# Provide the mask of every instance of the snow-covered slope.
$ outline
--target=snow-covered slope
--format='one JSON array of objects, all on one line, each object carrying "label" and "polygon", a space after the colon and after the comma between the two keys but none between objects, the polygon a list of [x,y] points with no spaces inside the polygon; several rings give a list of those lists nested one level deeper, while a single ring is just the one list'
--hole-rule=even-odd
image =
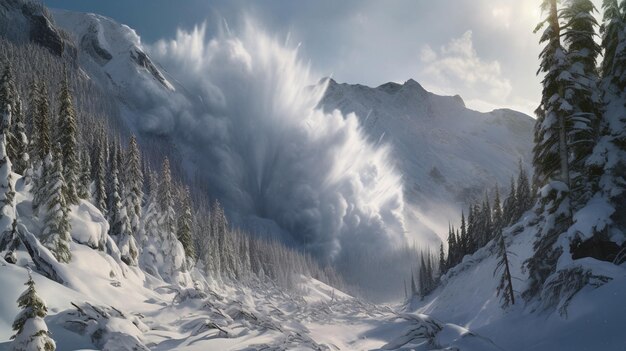
[{"label": "snow-covered slope", "polygon": [[569,300],[565,297],[555,306],[543,306],[534,301],[527,303],[521,296],[528,280],[527,272],[522,269],[523,262],[533,254],[533,245],[537,232],[535,216],[530,210],[518,224],[505,230],[515,297],[515,304],[503,310],[496,292],[501,271],[494,275],[497,263],[496,248],[493,241],[472,255],[465,256],[462,263],[449,271],[442,279],[442,284],[422,301],[416,298],[407,305],[406,312],[425,313],[432,317],[463,326],[489,338],[505,350],[623,350],[626,345],[626,339],[622,330],[626,317],[626,305],[623,301],[626,294],[626,262],[620,266],[588,257],[573,262],[571,266],[580,266],[591,270],[593,275],[609,278],[607,284],[589,284]]},{"label": "snow-covered slope", "polygon": [[359,85],[339,84],[330,78],[326,93],[321,103],[325,110],[339,109],[344,113],[355,112],[368,135],[376,142],[386,142],[393,145],[393,154],[404,177],[406,198],[419,208],[420,218],[436,230],[436,225],[446,225],[451,218],[449,209],[454,213],[459,213],[461,205],[466,205],[469,200],[482,200],[484,190],[493,188],[496,183],[503,187],[508,186],[510,178],[517,168],[520,159],[526,169],[530,169],[533,119],[522,113],[505,109],[482,113],[466,108],[460,96],[441,96],[428,92],[417,82],[411,79],[403,84],[387,83],[375,88]]},{"label": "snow-covered slope", "polygon": [[117,102],[122,116],[130,127],[137,131],[140,127],[149,128],[149,121],[154,111],[165,109],[168,103],[176,99],[177,93],[173,85],[145,52],[139,37],[134,30],[127,26],[118,23],[109,18],[91,13],[83,13],[60,10],[53,10],[55,25],[70,33],[74,38],[78,47],[78,63],[85,73]]}]

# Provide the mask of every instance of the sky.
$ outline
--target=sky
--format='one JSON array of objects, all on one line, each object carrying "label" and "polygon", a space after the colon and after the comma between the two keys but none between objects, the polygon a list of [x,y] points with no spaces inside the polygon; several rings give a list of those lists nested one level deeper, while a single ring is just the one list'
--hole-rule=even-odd
[{"label": "sky", "polygon": [[[536,76],[539,50],[538,34],[532,33],[541,16],[538,0],[390,0],[386,1],[364,0],[308,0],[300,1],[188,0],[173,1],[165,0],[46,0],[45,4],[50,7],[102,14],[134,28],[146,44],[175,37],[177,28],[188,30],[205,22],[209,33],[217,31],[221,23],[236,31],[245,16],[251,17],[267,31],[293,45],[299,45],[302,57],[309,61],[315,77],[332,76],[336,81],[376,86],[391,81],[401,83],[412,77],[428,90],[438,94],[461,95],[468,107],[481,111],[504,107],[518,110],[531,115],[538,104],[540,93],[540,78]],[[598,7],[600,0],[593,0]]]}]

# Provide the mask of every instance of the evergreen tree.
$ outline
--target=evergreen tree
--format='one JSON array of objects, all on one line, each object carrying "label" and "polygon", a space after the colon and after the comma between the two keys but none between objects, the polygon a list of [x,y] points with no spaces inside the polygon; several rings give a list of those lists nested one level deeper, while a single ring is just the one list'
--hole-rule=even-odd
[{"label": "evergreen tree", "polygon": [[73,104],[73,99],[70,90],[66,72],[65,78],[62,84],[59,99],[60,104],[59,111],[59,122],[57,134],[57,141],[60,145],[64,176],[67,186],[66,200],[68,204],[77,204],[78,200],[77,189],[79,172],[78,153],[76,135],[77,137],[77,130],[76,115]]},{"label": "evergreen tree", "polygon": [[499,192],[499,188],[496,183],[495,194],[493,208],[493,230],[495,235],[498,235],[499,231],[502,230],[505,226],[503,223],[503,211],[501,205],[500,195]]},{"label": "evergreen tree", "polygon": [[53,165],[47,173],[45,203],[46,213],[44,221],[44,229],[41,237],[41,241],[53,254],[59,262],[69,262],[71,259],[71,253],[69,248],[69,244],[71,240],[70,233],[71,227],[68,216],[69,210],[65,199],[66,185],[63,176],[63,169],[59,154],[52,162],[52,156],[49,154],[44,163]]},{"label": "evergreen tree", "polygon": [[136,265],[138,253],[137,246],[131,231],[130,224],[126,208],[122,202],[120,196],[120,185],[118,179],[117,163],[114,161],[111,165],[110,191],[108,197],[110,201],[109,210],[109,216],[110,230],[109,235],[115,238],[116,243],[120,251],[122,260],[129,265]]},{"label": "evergreen tree", "polygon": [[610,217],[609,227],[605,229],[604,233],[617,232],[626,232],[626,223],[621,209],[626,201],[626,44],[626,2],[614,0],[605,0],[603,4],[604,14],[603,23],[601,28],[602,36],[602,46],[604,50],[601,80],[601,89],[604,112],[600,127],[600,137],[593,154],[588,163],[592,171],[602,174],[596,194],[607,199],[614,210]]},{"label": "evergreen tree", "polygon": [[446,273],[447,269],[446,268],[446,259],[443,246],[443,243],[440,244],[439,257],[439,268],[440,276],[441,276]]},{"label": "evergreen tree", "polygon": [[[6,136],[2,133],[0,133],[0,252],[8,248],[12,244],[15,239],[15,233],[13,223],[16,219],[15,202],[15,191],[12,182],[12,175],[11,162],[7,154],[6,147]],[[4,112],[6,115],[10,114],[9,110]]]},{"label": "evergreen tree", "polygon": [[171,280],[175,280],[178,273],[186,271],[187,265],[185,258],[184,249],[181,244],[175,236],[176,226],[173,195],[173,187],[169,161],[166,157],[162,166],[162,171],[161,180],[158,187],[157,201],[160,214],[159,223],[161,239],[163,246],[164,257],[168,260],[164,267],[164,274]]},{"label": "evergreen tree", "polygon": [[459,245],[460,256],[462,257],[469,253],[468,251],[469,243],[468,241],[467,226],[465,219],[464,211],[462,209],[461,224],[460,233],[458,247]]},{"label": "evergreen tree", "polygon": [[534,197],[531,191],[529,179],[520,159],[519,166],[519,170],[517,182],[517,187],[515,193],[516,204],[516,208],[514,218],[516,220],[520,218],[527,211],[533,207]]},{"label": "evergreen tree", "polygon": [[497,290],[497,295],[501,297],[502,308],[506,308],[511,304],[515,304],[515,300],[509,261],[508,257],[509,253],[507,250],[503,232],[500,229],[497,235],[497,252],[498,262],[494,271],[495,276],[499,270],[502,269]]},{"label": "evergreen tree", "polygon": [[35,99],[32,103],[36,104],[31,109],[33,121],[32,144],[32,154],[35,158],[35,161],[43,161],[51,151],[50,136],[50,111],[47,88],[45,83],[41,85],[34,84],[34,88],[38,87],[38,91],[35,92]]},{"label": "evergreen tree", "polygon": [[172,177],[171,178],[170,164],[168,158],[165,158],[162,167],[162,172],[161,181],[159,184],[157,200],[158,198],[159,209],[163,216],[161,221],[161,225],[167,233],[175,233],[175,216],[173,196]]},{"label": "evergreen tree", "polygon": [[17,300],[18,306],[22,309],[13,323],[12,328],[17,333],[10,338],[14,340],[10,349],[17,351],[30,351],[34,350],[47,351],[54,351],[56,347],[55,343],[52,339],[45,322],[44,318],[47,314],[47,308],[43,300],[37,294],[35,288],[35,284],[29,271],[29,278],[26,284],[27,288]]},{"label": "evergreen tree", "polygon": [[615,69],[620,65],[616,65],[616,56],[618,56],[618,47],[624,35],[625,20],[622,14],[617,0],[603,0],[602,6],[603,10],[603,22],[600,28],[601,38],[601,46],[604,51],[601,67],[602,79],[608,79],[608,83],[617,85],[619,89],[625,88],[626,85],[620,87],[620,79],[623,74],[622,69]]},{"label": "evergreen tree", "polygon": [[18,100],[16,105],[15,114],[12,119],[10,136],[11,134],[11,150],[13,154],[13,171],[24,176],[26,171],[27,170],[30,158],[28,152],[28,139],[26,132],[23,116],[22,105],[21,100]]},{"label": "evergreen tree", "polygon": [[100,130],[96,137],[95,144],[95,155],[93,169],[93,178],[94,184],[92,197],[96,206],[102,213],[106,215],[107,211],[106,178],[106,156],[104,135],[104,131]]},{"label": "evergreen tree", "polygon": [[591,0],[568,0],[561,12],[561,17],[564,22],[563,27],[563,40],[567,47],[567,72],[571,77],[569,83],[566,87],[565,93],[571,103],[571,110],[566,118],[566,124],[568,143],[570,171],[570,191],[573,210],[581,208],[590,198],[597,182],[599,172],[590,172],[586,162],[597,142],[601,102],[598,88],[597,59],[602,48],[595,41],[597,22],[593,15],[596,10]]},{"label": "evergreen tree", "polygon": [[6,147],[7,153],[13,164],[13,171],[21,174],[25,170],[28,159],[27,149],[27,143],[22,116],[22,110],[21,101],[16,87],[12,69],[10,62],[6,64],[0,80],[0,116],[7,111],[11,117],[3,119],[1,127],[6,138]]},{"label": "evergreen tree", "polygon": [[191,234],[192,220],[193,220],[191,210],[189,190],[188,188],[185,188],[183,195],[181,199],[182,207],[182,212],[179,218],[178,223],[177,237],[183,246],[187,258],[189,263],[195,262],[196,256],[195,249],[192,240]]},{"label": "evergreen tree", "polygon": [[9,61],[5,66],[1,77],[0,78],[0,111],[4,112],[8,110],[14,116],[18,114],[17,107],[18,109],[18,103],[19,98],[18,93],[13,75],[13,70]]},{"label": "evergreen tree", "polygon": [[533,246],[534,255],[525,262],[529,275],[529,283],[524,295],[527,299],[537,295],[548,276],[555,271],[558,258],[563,251],[554,245],[560,234],[567,230],[572,220],[572,215],[569,197],[570,197],[569,153],[567,143],[566,117],[572,114],[572,104],[565,92],[572,76],[564,73],[568,66],[565,52],[561,44],[561,31],[556,0],[543,0],[542,8],[548,13],[547,17],[537,28],[546,27],[539,42],[547,44],[540,54],[541,62],[539,72],[545,73],[541,103],[536,111],[535,144],[533,162],[537,184],[544,187],[541,191],[542,195],[539,202],[544,224]]},{"label": "evergreen tree", "polygon": [[487,192],[485,192],[485,198],[483,202],[481,214],[482,232],[481,240],[479,248],[485,246],[493,237],[493,233],[490,201]]},{"label": "evergreen tree", "polygon": [[448,258],[446,267],[449,269],[453,267],[457,264],[457,260],[456,258],[458,255],[458,244],[456,241],[456,236],[454,232],[451,228],[450,224],[449,223],[448,240]]},{"label": "evergreen tree", "polygon": [[140,219],[142,215],[143,189],[143,178],[141,158],[139,150],[135,136],[133,135],[130,140],[127,153],[125,166],[126,174],[125,178],[126,190],[127,190],[125,194],[132,232],[136,237],[138,235],[140,224]]},{"label": "evergreen tree", "polygon": [[513,224],[517,220],[516,215],[518,212],[517,208],[516,193],[516,187],[515,182],[513,177],[511,177],[510,184],[509,193],[504,202],[503,207],[503,227]]},{"label": "evergreen tree", "polygon": [[80,166],[81,164],[77,188],[77,194],[80,199],[91,200],[90,190],[91,178],[91,164],[89,154],[88,152],[80,152],[79,154]]}]

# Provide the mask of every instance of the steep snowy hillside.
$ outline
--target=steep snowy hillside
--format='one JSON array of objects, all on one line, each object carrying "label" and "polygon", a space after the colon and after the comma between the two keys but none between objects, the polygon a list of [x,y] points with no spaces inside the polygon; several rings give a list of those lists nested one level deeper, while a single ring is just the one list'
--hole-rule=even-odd
[{"label": "steep snowy hillside", "polygon": [[140,127],[149,128],[149,121],[154,110],[164,109],[168,101],[176,99],[175,88],[159,69],[146,54],[139,37],[134,30],[103,16],[59,10],[54,10],[53,14],[56,25],[62,28],[73,36],[78,46],[78,59],[80,67],[86,72],[91,79],[98,83],[103,90],[107,92],[119,102],[119,107],[127,123],[136,130]]},{"label": "steep snowy hillside", "polygon": [[[626,305],[622,302],[626,293],[626,262],[619,265],[589,257],[573,261],[562,269],[581,267],[590,270],[589,283],[578,293],[566,294],[557,304],[556,308],[534,301],[527,303],[521,296],[528,281],[528,272],[521,266],[533,253],[533,243],[537,238],[536,215],[531,210],[525,214],[520,222],[504,231],[515,295],[515,304],[505,309],[501,308],[501,301],[496,293],[499,275],[495,274],[497,263],[495,240],[471,255],[465,256],[462,262],[441,278],[441,286],[423,299],[415,298],[405,307],[407,312],[422,313],[469,328],[490,339],[506,350],[519,351],[546,350],[623,350],[626,344],[622,327],[626,318]],[[561,289],[566,291],[576,285],[575,280],[571,279]]]},{"label": "steep snowy hillside", "polygon": [[[435,229],[451,220],[448,209],[456,213],[471,200],[482,199],[484,190],[493,188],[496,183],[502,187],[507,186],[521,159],[526,169],[530,169],[533,119],[522,113],[506,109],[483,113],[466,108],[460,96],[441,96],[428,92],[417,82],[411,79],[403,84],[387,83],[375,88],[359,85],[339,84],[330,78],[326,93],[320,104],[328,111],[338,109],[345,113],[355,112],[372,141],[390,143],[393,147],[393,154],[404,177],[406,198],[418,207],[421,219]],[[438,234],[445,234],[445,230],[440,230]]]}]

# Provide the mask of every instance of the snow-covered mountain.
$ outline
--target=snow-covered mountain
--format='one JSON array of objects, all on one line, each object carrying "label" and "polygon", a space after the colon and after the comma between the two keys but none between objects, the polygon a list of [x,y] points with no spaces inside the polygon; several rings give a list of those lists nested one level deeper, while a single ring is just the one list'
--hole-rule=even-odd
[{"label": "snow-covered mountain", "polygon": [[[373,144],[392,144],[392,154],[402,175],[405,186],[405,196],[411,204],[407,217],[411,227],[427,242],[436,243],[435,233],[441,234],[450,217],[447,210],[457,212],[472,199],[482,199],[485,188],[493,188],[494,184],[507,185],[520,159],[529,169],[533,119],[521,113],[509,110],[497,110],[490,113],[482,113],[467,109],[459,96],[449,97],[436,95],[425,90],[412,79],[403,84],[388,83],[373,89],[360,85],[338,84],[332,79],[320,104],[327,112],[338,109],[346,115],[354,111]],[[104,89],[117,98],[123,118],[134,131],[148,135],[169,135],[180,134],[191,138],[189,131],[181,131],[179,121],[190,113],[205,114],[204,103],[197,104],[199,98],[170,76],[145,53],[156,48],[145,47],[134,30],[103,16],[56,10],[53,13],[56,24],[75,38],[78,45],[78,60],[82,69]],[[192,175],[202,161],[192,156],[193,152],[189,151],[183,161],[184,166]],[[185,153],[184,141],[176,145]]]},{"label": "snow-covered mountain", "polygon": [[461,205],[465,206],[471,200],[482,200],[485,189],[493,189],[496,183],[502,188],[507,186],[520,161],[526,169],[530,169],[532,142],[533,119],[522,113],[506,109],[483,113],[468,109],[460,96],[440,96],[427,91],[417,82],[410,79],[403,84],[389,83],[373,88],[357,84],[339,84],[330,78],[327,90],[321,104],[325,110],[339,109],[345,114],[355,112],[365,130],[374,142],[387,142],[393,146],[393,155],[404,177],[406,198],[416,206],[421,213],[420,218],[427,218],[436,225],[446,225],[451,218],[447,209],[459,214]]}]

